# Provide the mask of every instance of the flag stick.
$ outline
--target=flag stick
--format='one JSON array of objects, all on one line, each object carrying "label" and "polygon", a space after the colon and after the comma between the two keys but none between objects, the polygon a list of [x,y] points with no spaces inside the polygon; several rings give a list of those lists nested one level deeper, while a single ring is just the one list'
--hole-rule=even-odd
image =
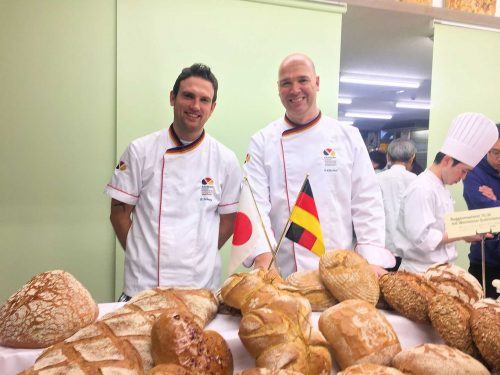
[{"label": "flag stick", "polygon": [[291,211],[286,224],[282,233],[279,241],[274,252],[274,254],[273,258],[268,267],[268,271],[271,267],[276,260],[275,256],[276,257],[279,250],[284,239],[284,237],[290,225],[290,218],[294,208],[295,208],[298,199],[300,195],[301,190],[302,191],[309,176],[309,174],[306,174],[306,175],[295,201],[292,211]]}]

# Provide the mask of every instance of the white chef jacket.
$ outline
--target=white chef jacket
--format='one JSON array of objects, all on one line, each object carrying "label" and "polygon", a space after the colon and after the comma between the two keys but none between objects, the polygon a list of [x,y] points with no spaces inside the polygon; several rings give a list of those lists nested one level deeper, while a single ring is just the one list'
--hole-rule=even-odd
[{"label": "white chef jacket", "polygon": [[190,144],[183,145],[171,127],[133,141],[121,157],[109,184],[104,191],[112,198],[135,206],[132,225],[127,237],[125,257],[124,293],[131,296],[145,289],[160,286],[183,286],[217,288],[219,284],[221,261],[218,252],[219,215],[235,212],[240,191],[241,171],[234,153],[204,132],[197,140]]},{"label": "white chef jacket", "polygon": [[[302,126],[293,126],[286,117],[273,122],[252,137],[248,151],[247,160],[244,166],[244,172],[248,177],[266,227],[274,236],[272,245],[275,246],[287,221],[305,177],[308,174],[317,209],[326,248],[331,249],[339,248],[348,249],[353,247],[353,223],[357,239],[357,251],[371,263],[389,267],[394,266],[395,260],[391,253],[384,248],[384,239],[385,227],[383,206],[380,191],[375,179],[375,174],[364,143],[358,130],[354,127],[343,125],[331,118],[320,115],[310,123]],[[318,268],[319,257],[297,244],[285,239],[278,253],[278,264],[283,274],[287,275],[297,270]],[[249,266],[255,256],[270,251],[266,242],[262,241],[250,258],[246,260],[245,265]]]},{"label": "white chef jacket", "polygon": [[377,180],[381,189],[385,215],[385,247],[397,256],[402,257],[402,255],[398,250],[394,242],[395,235],[400,207],[400,203],[409,184],[417,178],[417,175],[408,171],[403,165],[395,164],[391,166],[391,168],[376,175]]},{"label": "white chef jacket", "polygon": [[402,261],[400,269],[412,272],[425,272],[433,263],[453,262],[457,257],[457,252],[453,243],[439,245],[445,232],[444,219],[445,214],[454,212],[452,196],[442,182],[434,173],[428,169],[423,172],[408,186],[401,204],[395,242],[398,249],[402,254]]}]

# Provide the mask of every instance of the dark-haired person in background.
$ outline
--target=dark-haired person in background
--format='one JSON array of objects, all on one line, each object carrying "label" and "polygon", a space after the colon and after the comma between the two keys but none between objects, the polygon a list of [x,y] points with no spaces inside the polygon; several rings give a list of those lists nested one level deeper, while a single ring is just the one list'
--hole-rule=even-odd
[{"label": "dark-haired person in background", "polygon": [[379,173],[386,169],[387,162],[387,158],[385,153],[381,151],[377,150],[375,150],[368,153],[373,166],[375,173]]},{"label": "dark-haired person in background", "polygon": [[[478,209],[485,208],[500,207],[500,140],[499,138],[486,155],[474,169],[469,173],[464,181],[464,188],[463,195],[469,209]],[[492,284],[493,279],[500,279],[500,240],[498,235],[493,238],[485,241],[486,285],[486,296],[495,299],[500,296]],[[470,249],[469,257],[470,263],[469,272],[482,282],[482,269],[481,250],[480,243],[472,243]],[[500,124],[497,124],[497,128],[500,134]]]},{"label": "dark-haired person in background", "polygon": [[472,242],[480,240],[480,236],[472,236],[460,238],[449,238],[445,230],[444,221],[445,215],[454,211],[453,202],[450,192],[446,189],[446,185],[452,185],[464,179],[468,172],[475,167],[498,139],[498,132],[494,123],[482,114],[476,113],[463,113],[455,118],[450,127],[446,138],[432,165],[415,179],[408,187],[404,194],[401,204],[395,242],[402,257],[400,269],[419,273],[424,272],[435,263],[453,263],[457,257],[454,241],[461,240]]},{"label": "dark-haired person in background", "polygon": [[182,70],[170,93],[170,103],[173,108],[173,122],[170,127],[134,140],[123,154],[105,191],[112,199],[110,219],[118,239],[125,250],[125,264],[124,289],[119,301],[126,301],[142,290],[158,286],[183,286],[217,288],[219,284],[221,260],[218,250],[231,235],[240,191],[241,171],[235,154],[206,133],[203,128],[216,106],[218,83],[210,68],[202,64],[196,64]]}]

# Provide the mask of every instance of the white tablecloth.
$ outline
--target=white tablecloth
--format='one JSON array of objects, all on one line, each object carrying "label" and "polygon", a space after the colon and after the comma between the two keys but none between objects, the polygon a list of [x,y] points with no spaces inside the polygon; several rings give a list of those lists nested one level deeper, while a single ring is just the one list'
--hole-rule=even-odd
[{"label": "white tablecloth", "polygon": [[[205,328],[210,330],[214,330],[220,333],[226,340],[231,350],[233,356],[235,372],[236,371],[255,366],[254,359],[249,355],[243,346],[238,336],[238,332],[240,317],[220,314]],[[437,343],[443,343],[437,334],[429,324],[421,324],[415,323],[395,313],[381,310],[394,328],[398,336],[403,349],[430,342]],[[0,346],[0,375],[13,375],[32,366],[42,349],[14,349]],[[123,305],[122,303],[108,303],[99,305],[100,312],[99,317]],[[312,313],[312,321],[316,328],[320,313]],[[332,374],[336,374],[337,369],[333,369]]]}]

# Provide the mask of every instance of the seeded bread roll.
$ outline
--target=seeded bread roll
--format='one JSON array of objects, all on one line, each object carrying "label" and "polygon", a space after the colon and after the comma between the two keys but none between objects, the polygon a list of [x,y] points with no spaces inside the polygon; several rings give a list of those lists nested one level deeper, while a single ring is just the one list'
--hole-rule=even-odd
[{"label": "seeded bread roll", "polygon": [[371,364],[362,364],[351,366],[340,372],[336,375],[405,375],[398,370],[394,368],[370,363]]},{"label": "seeded bread roll", "polygon": [[498,300],[484,299],[475,303],[471,315],[471,326],[472,336],[476,345],[486,362],[494,372],[500,373],[500,303]]},{"label": "seeded bread roll", "polygon": [[483,294],[482,287],[475,277],[473,276],[465,270],[453,264],[446,263],[444,264],[436,264],[432,266],[425,272],[424,276],[436,289],[438,291],[460,299],[465,303],[473,305],[472,304],[481,299]]},{"label": "seeded bread roll", "polygon": [[439,293],[431,299],[429,306],[429,317],[433,326],[447,345],[458,349],[476,358],[479,358],[479,353],[473,342],[470,326],[470,315],[472,309],[470,305],[466,304],[459,299],[445,294]]},{"label": "seeded bread roll", "polygon": [[320,315],[319,328],[333,349],[334,356],[341,369],[358,364],[372,363],[383,365],[388,365],[395,354],[399,352],[401,348],[398,338],[394,330],[383,314],[378,311],[374,306],[365,301],[359,300],[346,300],[328,309]]},{"label": "seeded bread roll", "polygon": [[428,344],[424,344],[410,349],[404,350],[395,356],[392,362],[392,366],[405,373],[413,375],[428,375],[432,374],[449,375],[489,375],[488,369],[477,360],[459,350],[446,345]]},{"label": "seeded bread roll", "polygon": [[327,289],[321,279],[318,268],[314,270],[309,270],[292,273],[286,280],[287,283],[296,288],[301,295],[308,299],[311,305],[312,311],[323,311],[334,305],[338,302]]},{"label": "seeded bread roll", "polygon": [[90,294],[81,283],[76,280],[71,274],[61,270],[55,270],[42,273],[35,276],[18,291],[8,299],[0,309],[0,345],[8,346],[16,348],[45,348],[69,337],[79,330],[95,321],[98,315],[98,307]]},{"label": "seeded bread roll", "polygon": [[377,276],[367,261],[355,252],[348,250],[336,250],[326,252],[320,259],[319,268],[322,281],[334,297],[339,301],[343,301],[349,299],[361,299],[375,305],[379,298],[380,291]]},{"label": "seeded bread roll", "polygon": [[412,273],[404,271],[400,271],[392,273],[388,273],[380,277],[379,281],[382,294],[386,302],[395,310],[409,319],[418,322],[428,322],[428,305],[431,299],[436,293],[435,288],[426,281],[422,276]]},{"label": "seeded bread roll", "polygon": [[131,374],[142,374],[150,370],[153,366],[153,361],[151,353],[151,330],[154,323],[161,314],[172,309],[192,314],[192,320],[201,326],[205,325],[214,317],[217,310],[217,303],[215,297],[211,291],[204,289],[184,289],[157,288],[139,293],[121,308],[106,315],[98,321],[80,330],[68,339],[45,350],[32,367],[22,374],[28,375],[37,374],[41,375],[75,373],[104,374],[110,373]]}]

